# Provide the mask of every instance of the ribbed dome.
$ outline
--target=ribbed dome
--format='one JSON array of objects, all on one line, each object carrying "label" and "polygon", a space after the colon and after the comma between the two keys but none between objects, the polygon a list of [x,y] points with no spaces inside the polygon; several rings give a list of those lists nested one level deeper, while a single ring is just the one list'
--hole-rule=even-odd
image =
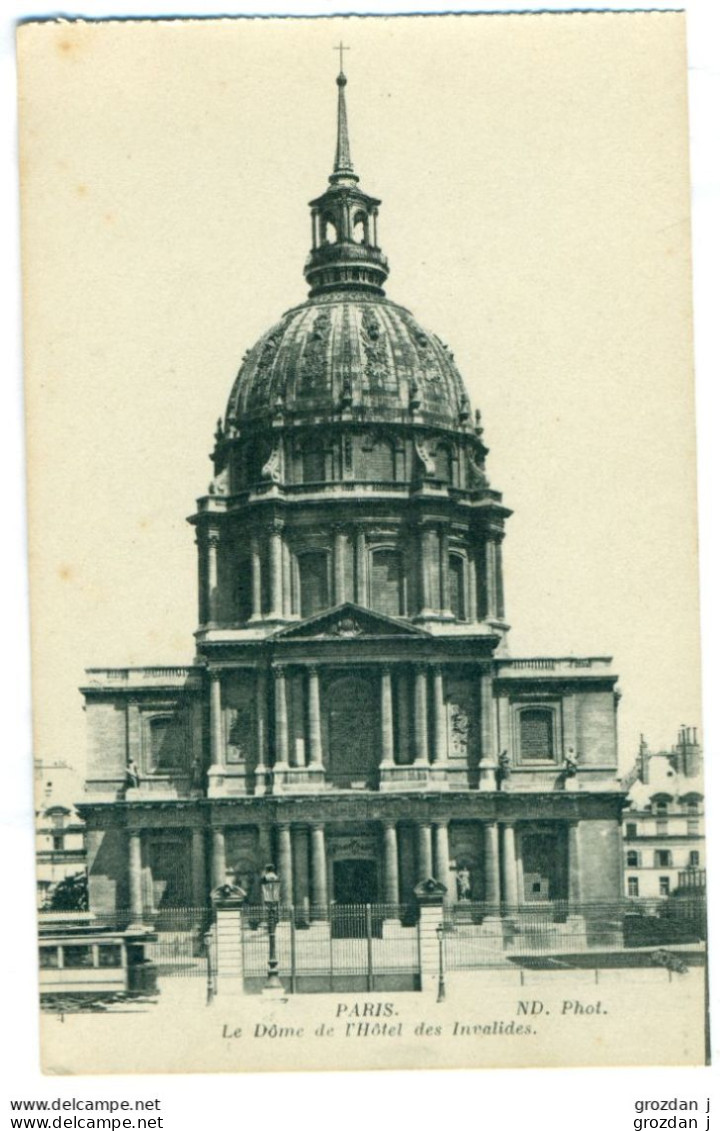
[{"label": "ribbed dome", "polygon": [[282,412],[298,418],[336,417],[345,411],[368,420],[420,420],[457,428],[469,415],[467,392],[449,349],[436,336],[423,330],[407,310],[375,294],[349,290],[320,295],[291,310],[247,352],[229,398],[226,423],[229,429]]}]

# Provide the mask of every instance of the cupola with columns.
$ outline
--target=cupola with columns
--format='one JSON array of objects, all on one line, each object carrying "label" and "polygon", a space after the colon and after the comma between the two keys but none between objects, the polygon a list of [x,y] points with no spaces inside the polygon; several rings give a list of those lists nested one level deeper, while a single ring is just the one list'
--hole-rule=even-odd
[{"label": "cupola with columns", "polygon": [[292,309],[246,353],[215,436],[214,477],[191,522],[196,525],[199,550],[199,645],[201,652],[214,643],[275,632],[280,626],[350,603],[439,631],[448,628],[488,639],[488,645],[501,649],[506,631],[501,558],[504,519],[510,514],[488,481],[484,465],[487,454],[479,411],[473,417],[467,392],[450,348],[418,324],[409,311],[385,298],[383,287],[389,268],[377,238],[379,200],[363,192],[351,160],[346,102],[346,75],[338,74],[337,142],[327,190],[311,202],[312,248],[304,270],[310,289],[308,301]]}]

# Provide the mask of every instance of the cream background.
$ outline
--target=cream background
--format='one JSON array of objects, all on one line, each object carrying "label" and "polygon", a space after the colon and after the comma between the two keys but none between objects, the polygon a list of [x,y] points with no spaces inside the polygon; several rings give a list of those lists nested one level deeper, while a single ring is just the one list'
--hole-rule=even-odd
[{"label": "cream background", "polygon": [[245,349],[306,291],[300,270],[310,242],[306,202],[322,190],[333,156],[336,58],[331,49],[341,36],[351,45],[346,64],[352,153],[364,189],[382,198],[380,238],[392,266],[387,292],[450,343],[486,426],[491,481],[514,511],[505,545],[507,602],[513,655],[612,654],[621,677],[621,755],[629,763],[641,729],[656,746],[672,740],[679,723],[700,723],[683,17],[667,14],[512,16],[27,26],[20,31],[23,238],[36,753],[81,762],[85,734],[77,689],[84,666],[187,662],[195,623],[195,557],[191,531],[182,521],[208,483],[212,432]]}]

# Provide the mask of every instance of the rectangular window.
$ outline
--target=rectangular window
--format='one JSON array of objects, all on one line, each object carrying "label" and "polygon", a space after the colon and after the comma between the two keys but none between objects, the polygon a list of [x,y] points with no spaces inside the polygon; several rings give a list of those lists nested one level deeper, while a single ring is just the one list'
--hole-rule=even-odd
[{"label": "rectangular window", "polygon": [[700,855],[699,851],[694,850],[689,852],[689,867],[698,867],[700,863]]},{"label": "rectangular window", "polygon": [[122,966],[122,947],[118,944],[101,944],[98,948],[98,964],[100,968],[118,968]]},{"label": "rectangular window", "polygon": [[631,839],[637,837],[637,823],[627,823],[625,827],[626,831],[626,838]]},{"label": "rectangular window", "polygon": [[374,552],[371,558],[371,604],[373,609],[390,616],[399,616],[403,613],[402,588],[403,569],[401,553],[393,549],[381,549]]},{"label": "rectangular window", "polygon": [[521,712],[520,719],[520,733],[521,759],[526,762],[549,761],[553,760],[553,723],[552,712],[546,709],[526,709]]},{"label": "rectangular window", "polygon": [[76,968],[85,968],[93,966],[92,948],[88,945],[68,945],[63,947],[64,959],[64,967],[69,969]]},{"label": "rectangular window", "polygon": [[688,835],[695,836],[699,835],[700,828],[699,827],[699,821],[696,819],[689,819],[687,822],[687,829]]},{"label": "rectangular window", "polygon": [[39,965],[40,969],[57,969],[59,966],[59,951],[58,947],[39,947]]},{"label": "rectangular window", "polygon": [[170,772],[179,768],[182,764],[183,750],[183,734],[181,725],[177,717],[169,714],[150,717],[148,721],[148,735],[147,766],[148,772],[161,774]]},{"label": "rectangular window", "polygon": [[668,835],[668,821],[664,819],[662,820],[658,819],[656,822],[656,835],[660,836],[664,836]]},{"label": "rectangular window", "polygon": [[657,850],[655,853],[655,867],[672,867],[672,856],[670,850]]},{"label": "rectangular window", "polygon": [[64,848],[64,839],[62,835],[54,835],[52,838],[52,845],[53,851],[62,851]]},{"label": "rectangular window", "polygon": [[639,896],[639,881],[637,877],[628,877],[628,895],[631,897],[635,897]]},{"label": "rectangular window", "polygon": [[665,896],[670,895],[670,878],[667,876],[660,876],[659,879],[659,891],[660,895]]}]

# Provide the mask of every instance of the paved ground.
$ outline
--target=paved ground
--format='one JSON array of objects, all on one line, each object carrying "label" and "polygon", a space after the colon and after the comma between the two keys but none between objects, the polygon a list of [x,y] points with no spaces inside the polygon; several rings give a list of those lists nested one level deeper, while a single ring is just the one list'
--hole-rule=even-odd
[{"label": "paved ground", "polygon": [[450,973],[444,1001],[437,1003],[437,983],[423,993],[295,995],[277,999],[226,991],[207,1007],[203,978],[163,979],[156,1005],[116,1007],[104,1014],[42,1015],[43,1069],[54,1074],[131,1072],[301,1070],[317,1068],[396,1068],[617,1065],[699,1065],[704,1060],[704,988],[702,968],[695,967],[680,976],[659,968],[558,971],[500,970]]}]

